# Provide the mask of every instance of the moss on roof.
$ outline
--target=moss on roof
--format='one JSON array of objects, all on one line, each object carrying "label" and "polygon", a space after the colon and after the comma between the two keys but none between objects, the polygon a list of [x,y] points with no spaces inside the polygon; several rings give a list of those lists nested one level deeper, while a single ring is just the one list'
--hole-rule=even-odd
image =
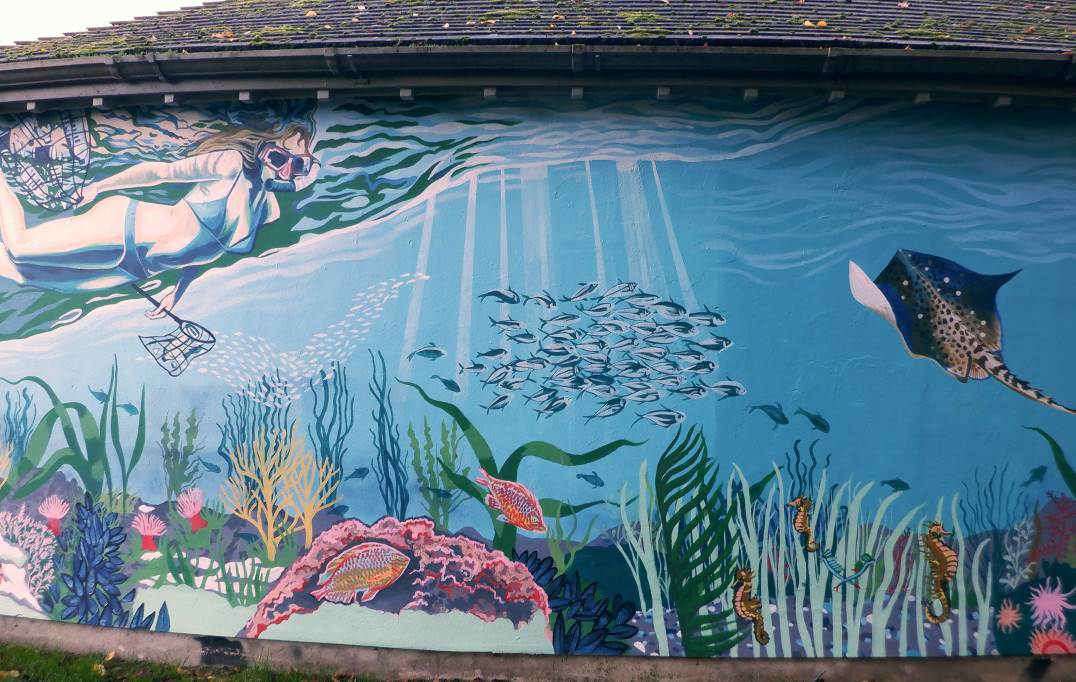
[{"label": "moss on roof", "polygon": [[439,44],[597,44],[843,46],[950,48],[1067,52],[1076,47],[1076,0],[1052,2],[1013,0],[365,0],[217,0],[204,5],[0,48],[0,61],[10,61],[149,52]]}]

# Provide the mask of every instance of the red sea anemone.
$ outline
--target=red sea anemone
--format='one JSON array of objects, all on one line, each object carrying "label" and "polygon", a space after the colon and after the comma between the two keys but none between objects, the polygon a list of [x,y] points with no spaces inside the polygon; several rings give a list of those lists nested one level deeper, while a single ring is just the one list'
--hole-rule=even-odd
[{"label": "red sea anemone", "polygon": [[200,530],[208,525],[201,515],[201,511],[204,505],[204,492],[197,488],[192,488],[182,492],[177,501],[177,505],[179,514],[190,521],[192,533],[196,533]]},{"label": "red sea anemone", "polygon": [[157,551],[156,537],[164,534],[166,529],[165,524],[157,517],[144,512],[140,512],[135,518],[132,525],[134,529],[142,535],[142,550],[147,551]]},{"label": "red sea anemone", "polygon": [[48,520],[48,528],[55,536],[59,536],[61,533],[59,521],[68,514],[70,508],[68,503],[64,501],[57,495],[52,495],[44,500],[37,510]]},{"label": "red sea anemone", "polygon": [[1076,643],[1070,634],[1063,630],[1055,629],[1040,629],[1033,631],[1030,641],[1030,647],[1031,653],[1037,655],[1070,654],[1076,653]]}]

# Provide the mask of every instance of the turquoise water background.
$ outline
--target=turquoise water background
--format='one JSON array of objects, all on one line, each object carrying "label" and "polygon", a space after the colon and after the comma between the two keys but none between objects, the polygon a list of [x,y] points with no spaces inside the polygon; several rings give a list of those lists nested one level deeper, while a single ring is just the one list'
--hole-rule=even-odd
[{"label": "turquoise water background", "polygon": [[[448,99],[428,102],[332,102],[313,113],[323,171],[313,188],[293,197],[279,222],[263,227],[253,256],[224,262],[200,275],[175,312],[214,330],[219,345],[178,378],[168,377],[147,355],[137,336],[167,332],[174,324],[144,319],[145,305],[125,292],[105,292],[77,299],[32,294],[65,325],[0,342],[0,375],[11,380],[31,373],[45,378],[65,400],[93,401],[87,389],[104,387],[114,355],[120,363],[121,401],[134,402],[145,385],[150,433],[174,410],[200,409],[207,460],[221,464],[214,451],[221,398],[278,369],[287,382],[274,397],[303,420],[311,405],[307,380],[334,360],[345,364],[357,402],[357,424],[348,441],[347,467],[370,466],[370,351],[384,353],[391,376],[415,382],[461,407],[502,457],[527,440],[546,440],[576,453],[622,437],[646,442],[578,471],[530,462],[518,479],[541,496],[580,502],[618,495],[624,481],[634,490],[642,459],[652,467],[675,432],[636,417],[659,406],[685,413],[684,425],[700,424],[726,475],[735,461],[752,479],[783,463],[797,440],[831,457],[829,480],[878,481],[900,477],[911,486],[899,504],[934,509],[940,496],[962,495],[976,472],[1006,465],[1017,480],[1052,460],[1041,437],[1021,427],[1035,425],[1076,450],[1076,418],[1019,396],[992,379],[961,384],[931,361],[909,357],[894,328],[853,300],[848,287],[849,260],[874,277],[900,248],[942,256],[986,275],[1022,270],[998,295],[1006,362],[1015,374],[1064,404],[1076,405],[1076,366],[1071,355],[1076,324],[1076,235],[1071,226],[1076,189],[1071,122],[1065,112],[851,100],[777,99],[749,103],[716,100],[498,101]],[[687,401],[677,396],[628,408],[613,418],[587,420],[600,401],[581,397],[561,413],[542,417],[520,394],[505,410],[484,410],[495,394],[457,366],[498,345],[517,350],[489,321],[514,317],[534,327],[547,313],[534,304],[504,305],[478,295],[509,286],[519,294],[567,296],[594,280],[600,291],[624,281],[695,311],[706,305],[728,321],[712,331],[733,340],[708,381],[732,379],[747,387],[744,397]],[[92,122],[102,146],[90,172],[100,175],[137,159],[174,156],[227,109],[96,113]],[[348,515],[369,521],[385,513],[373,477],[344,484]],[[396,384],[391,395],[406,447],[406,424],[442,420],[410,390]],[[148,500],[164,496],[160,468],[142,466],[132,487]],[[451,521],[489,531],[486,512],[467,501]],[[778,426],[752,405],[782,404],[791,423]],[[1035,495],[1066,489],[1052,466],[1044,481],[1029,488]],[[797,408],[820,413],[833,427],[828,434],[813,430]],[[433,361],[407,355],[430,343],[446,351]],[[434,374],[458,380],[461,393],[444,391]],[[605,482],[599,489],[575,476],[592,470]],[[200,485],[214,498],[219,477],[207,475]],[[413,481],[410,515],[424,513]],[[6,305],[18,307],[29,293],[15,290]]]}]

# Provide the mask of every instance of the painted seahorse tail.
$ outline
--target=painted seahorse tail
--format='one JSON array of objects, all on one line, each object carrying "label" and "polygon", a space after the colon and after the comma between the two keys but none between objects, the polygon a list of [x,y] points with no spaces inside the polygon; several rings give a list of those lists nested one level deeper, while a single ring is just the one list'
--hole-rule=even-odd
[{"label": "painted seahorse tail", "polygon": [[765,630],[761,614],[760,614],[754,618],[754,635],[758,643],[765,645],[770,641],[770,636]]},{"label": "painted seahorse tail", "polygon": [[819,549],[819,545],[813,538],[813,532],[810,526],[808,514],[813,507],[813,500],[807,497],[801,496],[792,501],[789,505],[797,509],[796,513],[793,520],[793,527],[796,532],[805,536],[805,549],[809,552],[814,552]]},{"label": "painted seahorse tail", "polygon": [[[958,570],[958,557],[956,551],[942,542],[941,536],[948,533],[940,523],[929,523],[927,532],[923,533],[921,537],[924,553],[927,557],[930,573],[930,589],[931,601],[924,605],[924,613],[927,620],[933,623],[941,623],[950,619],[951,603],[948,589]],[[933,610],[933,603],[936,599],[941,605],[940,613]]]}]

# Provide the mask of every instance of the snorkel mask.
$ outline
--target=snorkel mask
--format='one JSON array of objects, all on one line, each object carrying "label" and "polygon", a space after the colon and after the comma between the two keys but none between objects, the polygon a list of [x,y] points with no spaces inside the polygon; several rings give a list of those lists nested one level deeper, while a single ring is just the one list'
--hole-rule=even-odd
[{"label": "snorkel mask", "polygon": [[308,154],[294,154],[275,144],[266,143],[258,154],[258,158],[264,168],[275,176],[265,180],[265,190],[276,192],[285,191],[292,192],[304,189],[310,185],[316,177],[318,168],[320,164],[314,157]]}]

